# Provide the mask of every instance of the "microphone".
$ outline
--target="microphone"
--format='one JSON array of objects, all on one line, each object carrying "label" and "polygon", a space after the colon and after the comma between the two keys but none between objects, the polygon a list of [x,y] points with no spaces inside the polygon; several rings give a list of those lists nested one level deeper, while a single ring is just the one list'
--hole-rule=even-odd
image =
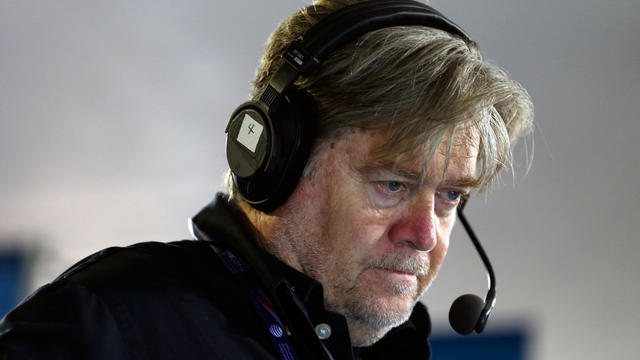
[{"label": "microphone", "polygon": [[496,284],[495,275],[491,264],[484,250],[466,218],[463,212],[464,207],[466,204],[466,200],[460,204],[457,210],[457,214],[464,228],[476,249],[486,269],[488,277],[489,288],[484,301],[479,296],[471,294],[466,294],[459,297],[454,301],[450,309],[449,316],[449,322],[453,329],[460,334],[467,335],[471,333],[475,330],[478,334],[483,331],[489,316],[495,304],[496,298]]}]

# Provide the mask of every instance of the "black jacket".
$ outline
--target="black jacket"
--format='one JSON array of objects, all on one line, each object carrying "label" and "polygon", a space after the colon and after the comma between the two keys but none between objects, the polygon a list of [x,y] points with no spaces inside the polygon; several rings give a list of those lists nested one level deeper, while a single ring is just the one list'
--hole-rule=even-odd
[{"label": "black jacket", "polygon": [[[344,317],[324,310],[321,285],[278,260],[257,246],[248,232],[244,216],[221,195],[192,219],[193,232],[203,241],[189,240],[171,243],[142,243],[123,248],[109,248],[88,257],[72,267],[51,283],[44,286],[26,299],[0,322],[0,359],[277,359],[278,355],[264,324],[260,319],[244,288],[230,273],[214,250],[212,239],[218,248],[229,248],[238,254],[253,268],[282,321],[291,332],[292,344],[298,359],[426,359],[430,355],[427,339],[430,329],[429,317],[422,303],[416,306],[409,321],[390,332],[379,342],[368,348],[356,349],[351,347]],[[319,340],[313,327],[320,323],[330,324],[333,333],[327,340]]]}]

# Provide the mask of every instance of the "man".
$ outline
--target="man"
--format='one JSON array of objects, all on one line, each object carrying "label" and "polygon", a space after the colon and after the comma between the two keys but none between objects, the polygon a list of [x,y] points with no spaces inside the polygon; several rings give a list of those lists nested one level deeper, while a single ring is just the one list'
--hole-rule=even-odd
[{"label": "man", "polygon": [[[363,1],[326,1],[313,3],[285,20],[270,37],[254,86],[254,102],[239,107],[228,127],[229,195],[221,194],[191,220],[192,232],[199,241],[139,244],[126,248],[109,248],[80,262],[20,305],[0,323],[0,353],[10,358],[110,358],[339,359],[428,358],[429,317],[425,307],[418,301],[437,273],[445,257],[458,205],[471,191],[484,189],[510,160],[510,150],[516,139],[532,125],[532,106],[526,91],[494,66],[482,62],[475,44],[456,28],[440,20],[432,27],[421,25],[383,26],[346,41],[326,56],[313,57],[321,66],[308,74],[290,76],[290,82],[270,96],[290,58],[300,66],[309,56],[291,43],[307,36],[312,25],[350,4]],[[307,128],[294,136],[311,136],[286,156],[295,159],[283,161],[272,154],[279,151],[277,127],[289,121],[302,122]],[[376,6],[350,7],[341,13],[376,12],[391,1],[379,1]],[[315,32],[321,34],[354,22],[368,22],[356,15]],[[285,163],[283,181],[265,175],[280,163]],[[294,110],[272,110],[271,106],[293,106]],[[268,193],[264,199],[254,200],[255,191]],[[424,7],[405,2],[392,6]]]}]

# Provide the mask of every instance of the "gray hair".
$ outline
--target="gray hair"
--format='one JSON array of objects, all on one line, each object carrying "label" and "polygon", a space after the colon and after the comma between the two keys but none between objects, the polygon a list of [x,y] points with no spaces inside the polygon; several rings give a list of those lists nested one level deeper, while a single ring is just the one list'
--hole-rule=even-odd
[{"label": "gray hair", "polygon": [[[425,155],[425,172],[433,155],[445,144],[448,159],[456,132],[473,127],[479,138],[477,186],[485,189],[504,167],[511,167],[511,150],[517,139],[532,128],[533,105],[525,89],[498,67],[483,61],[476,43],[440,30],[418,26],[396,26],[369,32],[350,42],[330,55],[318,71],[308,77],[297,79],[295,86],[311,95],[317,108],[315,127],[318,135],[316,150],[329,139],[335,139],[350,130],[385,131],[392,134],[389,141],[377,152],[380,159],[387,159],[399,164],[420,149]],[[329,13],[362,0],[319,0],[290,16],[279,25],[268,40],[253,87],[253,94],[259,94],[282,63],[281,55],[288,44],[301,38],[308,29]],[[227,175],[227,185],[233,197],[237,193]]]}]

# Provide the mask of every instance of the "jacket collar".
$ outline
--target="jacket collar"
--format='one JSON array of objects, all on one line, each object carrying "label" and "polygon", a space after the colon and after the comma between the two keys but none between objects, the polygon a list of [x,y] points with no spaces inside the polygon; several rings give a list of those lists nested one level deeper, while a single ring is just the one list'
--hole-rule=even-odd
[{"label": "jacket collar", "polygon": [[[252,231],[252,227],[245,215],[225,194],[218,194],[215,199],[197,214],[189,223],[192,234],[197,240],[212,241],[217,246],[231,250],[241,257],[253,270],[263,289],[273,304],[278,315],[291,332],[295,334],[292,339],[301,353],[301,358],[348,359],[353,357],[346,321],[343,316],[328,312],[324,308],[322,285],[317,281],[301,273],[278,259],[260,247],[255,240]],[[318,323],[331,323],[333,335],[328,341],[320,341],[314,329]]]},{"label": "jacket collar", "polygon": [[207,205],[195,216],[189,222],[190,231],[195,238],[201,240],[213,241],[236,252],[252,266],[264,286],[270,291],[284,281],[290,284],[301,299],[309,299],[319,294],[322,299],[322,287],[320,283],[293,268],[280,260],[259,246],[255,240],[251,230],[252,226],[243,211],[235,204],[229,201],[228,195],[219,192],[212,202]]}]

